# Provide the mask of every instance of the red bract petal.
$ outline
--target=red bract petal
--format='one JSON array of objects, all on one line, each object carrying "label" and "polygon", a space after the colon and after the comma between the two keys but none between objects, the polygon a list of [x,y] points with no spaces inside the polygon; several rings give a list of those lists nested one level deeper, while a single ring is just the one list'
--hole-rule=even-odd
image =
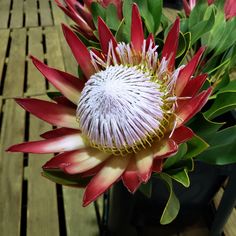
[{"label": "red bract petal", "polygon": [[77,155],[80,156],[85,156],[88,158],[81,161],[76,161],[67,166],[65,166],[63,170],[67,173],[70,174],[75,174],[82,173],[91,169],[97,166],[102,163],[111,156],[111,154],[102,152],[100,151],[101,150],[89,148],[91,149],[87,149]]},{"label": "red bract petal", "polygon": [[183,0],[182,3],[183,1],[183,6],[186,16],[189,16],[191,12],[191,9],[187,0]]},{"label": "red bract petal", "polygon": [[108,50],[110,41],[112,41],[113,46],[114,48],[117,47],[117,43],[115,38],[110,30],[105,23],[101,17],[98,17],[98,30],[100,43],[103,53],[106,54],[108,53]]},{"label": "red bract petal", "polygon": [[7,151],[14,152],[38,153],[54,153],[61,152],[70,151],[83,148],[86,146],[82,138],[79,134],[76,134],[72,135],[68,135],[60,137],[49,139],[43,140],[24,143],[19,144],[11,146]]},{"label": "red bract petal", "polygon": [[162,53],[162,58],[164,58],[169,61],[168,68],[171,72],[173,70],[175,63],[175,59],[178,46],[179,33],[180,29],[180,22],[179,18],[177,18],[168,34],[166,39],[165,42]]},{"label": "red bract petal", "polygon": [[139,7],[135,4],[133,4],[132,10],[132,14],[131,31],[131,41],[134,48],[137,52],[140,52],[142,49],[142,47],[144,39],[144,35],[143,30],[142,21],[138,8]]},{"label": "red bract petal", "polygon": [[122,176],[122,180],[126,188],[132,193],[133,193],[137,190],[141,183],[140,179],[139,178],[137,168],[135,162],[132,157],[129,163],[128,167],[127,168],[123,174]]},{"label": "red bract petal", "polygon": [[64,128],[57,128],[59,129],[55,129],[44,133],[40,135],[42,138],[47,139],[58,137],[66,135],[75,134],[79,134],[80,132],[80,131],[76,129]]},{"label": "red bract petal", "polygon": [[166,139],[168,140],[163,140],[163,142],[162,143],[158,143],[153,145],[154,153],[154,159],[159,158],[163,159],[173,155],[178,151],[178,146],[175,141],[171,139]]},{"label": "red bract petal", "polygon": [[136,161],[136,165],[138,170],[138,174],[140,178],[143,182],[147,182],[149,179],[151,175],[152,169],[153,158],[153,154],[151,150],[149,149],[145,149],[140,151],[135,155]]},{"label": "red bract petal", "polygon": [[80,29],[82,29],[83,32],[84,30],[87,34],[92,35],[93,35],[93,30],[88,24],[74,9],[70,7],[70,9],[68,9],[61,4],[59,0],[55,0],[55,1],[57,4],[59,8],[61,8],[62,11],[68,16],[78,25]]},{"label": "red bract petal", "polygon": [[236,16],[236,4],[235,0],[226,0],[224,8],[225,16],[226,19],[229,19]]},{"label": "red bract petal", "polygon": [[180,126],[179,128],[175,129],[175,130],[172,135],[171,138],[178,144],[185,142],[193,137],[194,134],[192,130],[184,126]]},{"label": "red bract petal", "polygon": [[185,123],[190,119],[198,112],[200,111],[207,101],[212,91],[212,87],[211,87],[206,90],[202,92],[195,97],[189,100],[180,100],[178,103],[178,109],[176,110],[177,120],[177,127]]},{"label": "red bract petal", "polygon": [[93,201],[108,189],[113,183],[119,179],[125,170],[129,162],[128,158],[115,157],[111,157],[107,162],[98,174],[94,177],[93,178],[87,186],[84,195],[83,202],[83,206],[87,206],[89,204]]},{"label": "red bract petal", "polygon": [[62,105],[50,102],[37,99],[31,99],[33,98],[26,99],[22,98],[18,98],[17,97],[16,102],[26,110],[41,119],[53,125],[70,128],[78,128],[78,124],[76,120],[75,114],[75,110]]},{"label": "red bract petal", "polygon": [[191,96],[192,97],[196,95],[206,80],[207,78],[207,74],[203,74],[191,79],[187,84],[184,89],[182,93],[181,92],[181,97],[187,97]]},{"label": "red bract petal", "polygon": [[82,178],[83,176],[84,178],[96,175],[104,166],[104,163],[106,162],[99,164],[101,165],[96,166],[93,168],[80,174]]},{"label": "red bract petal", "polygon": [[191,77],[195,71],[196,67],[197,67],[201,57],[204,52],[205,48],[203,47],[202,46],[191,60],[180,72],[176,83],[175,93],[178,97],[181,94]]},{"label": "red bract petal", "polygon": [[87,156],[79,155],[83,150],[82,148],[81,150],[69,151],[59,154],[51,159],[47,162],[44,164],[43,169],[63,169],[63,167],[68,165],[77,161],[77,162],[82,161],[88,158]]},{"label": "red bract petal", "polygon": [[152,169],[153,172],[157,172],[158,173],[162,172],[163,164],[163,159],[161,158],[156,158],[155,160],[154,158]]},{"label": "red bract petal", "polygon": [[153,34],[152,33],[150,34],[149,35],[146,41],[146,49],[147,51],[149,47],[152,42],[153,48],[155,47],[155,42]]},{"label": "red bract petal", "polygon": [[80,96],[80,92],[83,89],[84,85],[83,81],[69,74],[53,68],[51,68],[32,56],[31,57],[31,58],[34,64],[37,68],[49,81],[51,83],[66,97],[72,102],[77,105]]},{"label": "red bract petal", "polygon": [[81,69],[87,78],[88,78],[93,74],[95,73],[95,70],[92,64],[90,54],[87,48],[73,32],[70,28],[63,24],[62,23],[62,28],[67,42],[70,47],[75,58],[80,66]]}]

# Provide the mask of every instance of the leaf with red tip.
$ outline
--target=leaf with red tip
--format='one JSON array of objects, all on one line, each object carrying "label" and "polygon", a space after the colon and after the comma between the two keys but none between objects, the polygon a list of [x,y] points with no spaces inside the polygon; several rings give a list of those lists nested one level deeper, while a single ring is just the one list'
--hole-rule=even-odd
[{"label": "leaf with red tip", "polygon": [[175,143],[179,144],[187,141],[193,137],[194,135],[193,131],[189,128],[184,126],[181,126],[176,129],[175,130],[172,135],[171,138],[172,139],[176,142]]},{"label": "leaf with red tip", "polygon": [[154,159],[157,158],[166,158],[171,156],[175,154],[178,150],[178,146],[175,142],[174,140],[170,139],[166,139],[161,142],[162,143],[153,144],[153,147]]},{"label": "leaf with red tip", "polygon": [[135,155],[136,161],[136,165],[138,170],[138,174],[140,178],[143,182],[147,182],[149,179],[151,175],[152,169],[153,158],[153,154],[151,149],[144,149],[140,151]]},{"label": "leaf with red tip", "polygon": [[80,66],[81,69],[87,78],[88,78],[93,74],[95,73],[95,70],[93,65],[92,65],[90,53],[86,47],[74,33],[70,28],[63,24],[62,23],[62,27],[64,35],[68,44],[71,49],[74,56]]},{"label": "leaf with red tip", "polygon": [[191,77],[194,73],[203,53],[204,53],[205,47],[201,47],[195,55],[191,60],[180,72],[176,83],[175,93],[178,97],[181,94],[185,87],[188,83]]},{"label": "leaf with red tip", "polygon": [[189,100],[180,100],[178,103],[178,109],[176,110],[177,120],[177,127],[178,127],[185,123],[190,119],[198,112],[201,110],[201,109],[206,103],[212,91],[212,87],[211,87],[206,90],[205,90],[196,96]]},{"label": "leaf with red tip", "polygon": [[108,52],[109,44],[111,41],[114,48],[118,47],[117,46],[117,43],[115,38],[110,30],[107,26],[106,24],[101,17],[98,17],[98,30],[99,38],[102,50],[104,54],[107,54]]},{"label": "leaf with red tip", "polygon": [[81,136],[79,134],[75,134],[73,135],[68,135],[60,137],[49,139],[37,141],[28,142],[14,145],[10,147],[7,151],[12,152],[16,152],[35,153],[56,153],[61,152],[70,151],[83,148],[87,146],[86,145],[83,140]]},{"label": "leaf with red tip", "polygon": [[67,135],[73,134],[77,134],[81,133],[80,131],[76,129],[64,128],[60,128],[52,130],[51,130],[44,133],[39,136],[45,139],[48,139],[62,136]]},{"label": "leaf with red tip", "polygon": [[196,95],[206,80],[208,75],[207,74],[203,74],[189,80],[189,82],[188,82],[180,96],[183,97],[187,97],[191,96],[192,97]]},{"label": "leaf with red tip", "polygon": [[137,169],[136,164],[132,157],[127,168],[124,173],[123,172],[122,179],[123,183],[128,190],[132,193],[134,193],[139,187],[141,183],[140,179],[139,178]]},{"label": "leaf with red tip", "polygon": [[164,58],[169,61],[168,65],[168,69],[171,71],[173,70],[175,63],[175,59],[178,46],[179,33],[180,29],[180,22],[179,18],[177,18],[168,34],[166,39],[165,42],[162,53],[162,58]]},{"label": "leaf with red tip", "polygon": [[72,102],[77,105],[80,96],[80,92],[81,92],[84,86],[84,85],[83,81],[69,74],[56,69],[50,67],[46,65],[42,62],[35,58],[36,57],[31,56],[31,58],[34,64],[37,68],[48,80],[51,83],[66,97]]},{"label": "leaf with red tip", "polygon": [[16,102],[26,110],[34,115],[39,118],[53,125],[70,128],[78,128],[78,124],[76,120],[75,114],[76,112],[74,109],[58,104],[50,102],[37,99],[31,99],[33,98],[26,99],[22,98],[18,98],[17,97]]},{"label": "leaf with red tip", "polygon": [[115,182],[119,179],[127,167],[129,162],[129,158],[115,157],[111,157],[107,162],[98,174],[94,177],[92,179],[88,185],[87,186],[84,195],[83,202],[83,206],[86,206],[96,199],[103,193]]},{"label": "leaf with red tip", "polygon": [[132,9],[132,15],[131,32],[131,41],[134,48],[136,52],[141,52],[144,39],[144,35],[143,31],[142,20],[139,11],[138,7],[134,2]]}]

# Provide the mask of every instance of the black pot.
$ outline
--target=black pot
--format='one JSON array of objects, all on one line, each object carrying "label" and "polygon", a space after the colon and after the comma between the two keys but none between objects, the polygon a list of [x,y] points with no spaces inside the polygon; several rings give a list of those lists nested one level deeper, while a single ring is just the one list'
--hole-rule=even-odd
[{"label": "black pot", "polygon": [[[121,182],[117,183],[112,190],[111,197],[108,226],[109,235],[136,235],[147,228],[158,227],[162,228],[164,227],[159,225],[160,217],[163,211],[166,202],[168,198],[168,193],[165,185],[159,178],[153,178],[153,189],[151,198],[149,199],[140,192],[138,191],[133,195],[128,192]],[[225,179],[225,176],[221,174],[222,172],[220,168],[200,162],[196,162],[194,172],[190,173],[191,186],[188,188],[182,187],[179,183],[174,183],[174,190],[180,202],[181,207],[178,216],[172,223],[167,226],[169,230],[173,229],[176,231],[188,225],[193,224],[199,220],[199,218],[205,215],[210,206],[210,203],[213,197],[219,189]],[[141,235],[145,235],[144,231]]]},{"label": "black pot", "polygon": [[180,10],[181,8],[182,10],[182,0],[174,0],[176,1],[170,0],[164,0],[163,3],[164,7],[166,7]]}]

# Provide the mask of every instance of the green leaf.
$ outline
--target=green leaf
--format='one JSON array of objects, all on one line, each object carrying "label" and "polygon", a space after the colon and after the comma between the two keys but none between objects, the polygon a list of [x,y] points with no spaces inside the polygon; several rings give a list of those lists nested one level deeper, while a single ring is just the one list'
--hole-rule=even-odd
[{"label": "green leaf", "polygon": [[167,187],[169,191],[169,197],[163,212],[161,217],[160,222],[163,226],[164,225],[168,224],[174,220],[178,214],[180,208],[180,204],[178,199],[175,194],[173,190],[172,181],[170,177],[167,174],[163,173],[161,174],[160,175],[161,179],[165,182]]},{"label": "green leaf", "polygon": [[228,92],[234,92],[235,94],[236,90],[236,80],[232,80],[228,82],[228,84],[220,89],[217,94]]},{"label": "green leaf", "polygon": [[202,18],[199,22],[195,22],[195,24],[193,25],[191,25],[191,18],[192,14],[190,15],[189,24],[189,29],[191,33],[192,37],[192,41],[191,43],[193,44],[204,34],[209,31],[210,31],[214,24],[215,18],[215,14],[212,6],[209,6],[206,11],[203,20]]},{"label": "green leaf", "polygon": [[187,145],[188,144],[184,143],[180,145],[179,144],[179,149],[177,153],[177,154],[166,159],[164,163],[164,169],[167,169],[174,165],[176,163],[180,161],[186,153],[187,151]]},{"label": "green leaf", "polygon": [[215,55],[219,55],[220,54],[230,47],[235,44],[236,30],[236,19],[235,17],[230,20],[229,19],[226,23],[225,30],[225,34],[224,32],[221,42],[220,40],[220,44],[217,45]]},{"label": "green leaf", "polygon": [[195,157],[208,148],[209,146],[204,140],[199,137],[195,135],[193,138],[188,141],[187,142],[187,146],[188,150],[184,157],[184,159],[187,159]]},{"label": "green leaf", "polygon": [[218,82],[215,88],[214,87],[214,91],[213,93],[218,90],[222,89],[227,86],[230,82],[230,79],[228,71],[226,71],[224,75],[219,79],[221,80],[218,80]]},{"label": "green leaf", "polygon": [[106,17],[106,13],[105,8],[102,7],[101,4],[94,2],[93,1],[91,5],[91,9],[94,25],[95,23],[96,29],[97,27],[97,22],[99,15],[105,22]]},{"label": "green leaf", "polygon": [[148,0],[148,8],[150,13],[151,13],[154,23],[154,25],[152,31],[152,32],[155,36],[158,31],[161,21],[162,11],[163,6],[163,2],[162,0],[158,0],[152,1],[154,0]]},{"label": "green leaf", "polygon": [[170,177],[176,181],[181,184],[185,187],[189,187],[190,186],[190,182],[188,174],[188,170],[185,168],[184,168],[180,170],[169,170],[167,173]]},{"label": "green leaf", "polygon": [[217,96],[213,104],[208,111],[204,112],[204,117],[205,115],[208,119],[212,119],[227,112],[236,108],[236,92],[223,92],[225,93],[221,93],[217,94]]},{"label": "green leaf", "polygon": [[50,99],[55,100],[55,98],[60,97],[63,95],[59,92],[47,92],[47,95]]},{"label": "green leaf", "polygon": [[183,34],[185,41],[185,50],[181,55],[180,57],[176,59],[176,65],[181,65],[186,58],[186,56],[190,49],[191,45],[191,33],[189,32],[187,32]]},{"label": "green leaf", "polygon": [[123,19],[120,23],[120,24],[115,35],[116,40],[117,38],[118,43],[119,41],[128,43],[129,41],[129,37],[131,36],[127,35],[127,33],[125,24],[125,20]]},{"label": "green leaf", "polygon": [[235,157],[236,149],[236,126],[235,126],[228,128],[215,133],[208,137],[207,142],[209,143],[210,147],[205,151],[198,156],[197,159],[210,164],[223,165],[229,164],[236,163],[236,155]]},{"label": "green leaf", "polygon": [[191,123],[187,125],[199,136],[205,139],[207,137],[211,134],[216,132],[225,124],[223,123],[219,123],[208,120],[202,113],[199,113],[190,121]]},{"label": "green leaf", "polygon": [[124,0],[123,3],[123,11],[124,23],[123,30],[128,37],[128,42],[130,41],[130,37],[131,21],[132,7],[133,1],[131,0]]},{"label": "green leaf", "polygon": [[80,187],[84,187],[88,184],[91,179],[91,177],[84,178],[80,178],[82,177],[78,175],[70,175],[66,174],[63,172],[59,170],[43,170],[42,175],[43,176],[52,181],[58,184],[69,186]]},{"label": "green leaf", "polygon": [[154,22],[151,14],[150,13],[149,9],[148,8],[148,3],[147,1],[139,0],[133,0],[138,4],[139,10],[141,15],[144,20],[146,26],[149,32],[152,32],[152,30],[154,27]]},{"label": "green leaf", "polygon": [[178,49],[177,51],[176,58],[178,58],[183,55],[183,54],[186,50],[187,44],[184,36],[182,32],[180,32],[179,36],[179,40]]},{"label": "green leaf", "polygon": [[150,198],[152,194],[152,183],[151,178],[147,183],[143,184],[139,187],[139,190],[148,198]]},{"label": "green leaf", "polygon": [[109,28],[113,30],[117,31],[118,28],[120,24],[120,21],[117,14],[117,10],[115,6],[116,5],[110,4],[109,5],[106,9],[106,16],[105,21]]}]

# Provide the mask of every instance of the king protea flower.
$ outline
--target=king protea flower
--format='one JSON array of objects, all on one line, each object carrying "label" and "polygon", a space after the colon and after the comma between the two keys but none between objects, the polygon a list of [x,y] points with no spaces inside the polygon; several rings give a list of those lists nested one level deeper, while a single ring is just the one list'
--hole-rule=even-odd
[{"label": "king protea flower", "polygon": [[67,15],[76,23],[75,28],[75,29],[86,37],[88,38],[92,38],[93,39],[95,37],[93,33],[94,30],[96,30],[92,17],[91,11],[91,5],[93,2],[97,2],[102,5],[101,6],[105,8],[112,4],[116,7],[119,19],[122,19],[122,0],[83,0],[84,4],[83,4],[76,0],[54,0],[57,4],[64,12]]},{"label": "king protea flower", "polygon": [[137,7],[134,3],[132,10],[131,43],[117,42],[109,29],[101,18],[98,19],[98,31],[102,52],[94,49],[89,51],[85,46],[69,28],[63,25],[64,35],[87,80],[77,78],[64,72],[49,67],[32,56],[33,62],[38,69],[64,96],[55,102],[44,101],[30,98],[16,99],[18,104],[37,117],[59,128],[43,134],[44,140],[23,143],[12,146],[7,150],[13,152],[44,153],[60,153],[42,166],[46,170],[60,169],[69,175],[94,176],[86,187],[83,201],[85,206],[96,199],[114,183],[121,179],[130,192],[135,192],[142,182],[147,182],[153,172],[161,172],[164,160],[177,152],[179,144],[188,140],[195,134],[184,124],[200,110],[206,102],[212,90],[211,88],[198,92],[208,75],[192,76],[204,51],[202,47],[186,66],[175,69],[175,58],[178,45],[179,27],[179,19],[176,20],[165,41],[161,56],[159,56],[152,35],[145,39],[140,15]]}]

